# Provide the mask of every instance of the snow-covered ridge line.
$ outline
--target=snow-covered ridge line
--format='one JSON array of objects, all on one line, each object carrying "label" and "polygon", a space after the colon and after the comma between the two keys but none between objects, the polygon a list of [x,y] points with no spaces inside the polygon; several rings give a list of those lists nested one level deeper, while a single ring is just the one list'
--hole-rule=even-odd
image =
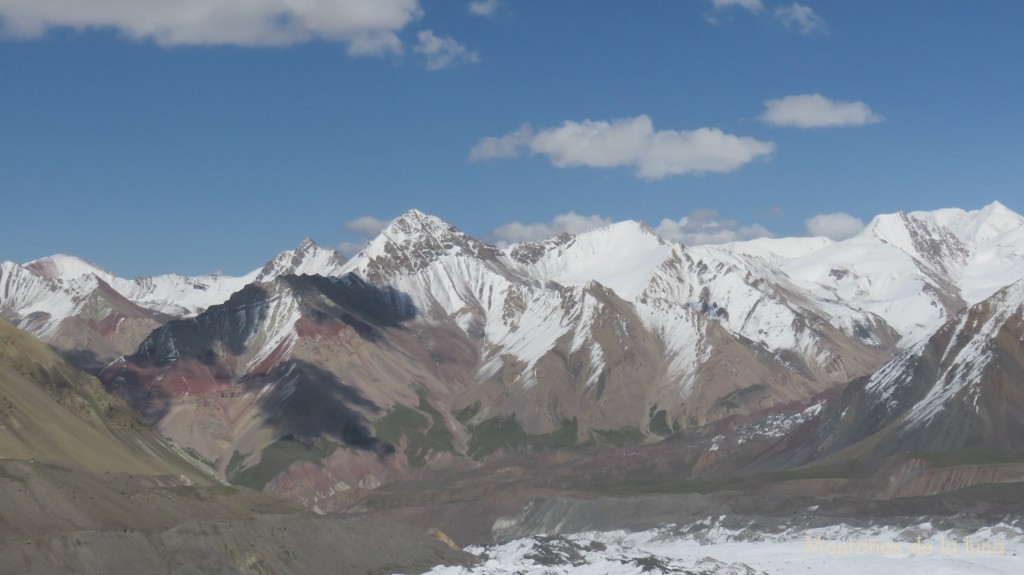
[{"label": "snow-covered ridge line", "polygon": [[[233,293],[254,282],[265,282],[286,274],[338,275],[345,262],[345,258],[332,249],[320,247],[307,238],[295,249],[281,253],[261,268],[238,277],[216,274],[193,276],[169,274],[131,279],[121,278],[99,266],[74,256],[58,254],[19,265],[12,262],[4,262],[0,268],[0,280],[9,285],[6,290],[0,290],[0,307],[23,317],[35,311],[45,311],[52,316],[74,312],[74,304],[65,303],[84,299],[96,285],[90,278],[101,281],[125,298],[145,309],[175,317],[192,316],[211,306],[225,302]],[[10,282],[35,283],[33,290],[20,288]],[[54,301],[54,296],[65,301],[60,303]]]},{"label": "snow-covered ridge line", "polygon": [[21,265],[7,263],[0,270],[0,311],[43,335],[65,318],[79,313],[100,281],[137,306],[171,317],[189,317],[225,300],[246,285],[291,273],[339,276],[350,273],[406,294],[427,321],[451,321],[485,343],[479,376],[485,379],[506,363],[501,356],[509,354],[525,365],[524,379],[529,382],[538,361],[565,340],[568,353],[588,356],[595,369],[587,380],[596,382],[608,358],[609,337],[628,337],[625,329],[610,323],[617,314],[615,301],[624,301],[645,329],[655,334],[683,391],[689,389],[701,364],[711,356],[709,321],[722,327],[733,337],[753,342],[756,354],[772,354],[786,370],[815,382],[841,383],[878,367],[871,355],[905,349],[924,339],[960,309],[1024,276],[1024,219],[996,202],[978,211],[947,210],[877,216],[859,235],[837,243],[820,237],[765,239],[714,246],[685,246],[662,239],[641,222],[621,222],[576,235],[563,234],[547,240],[501,248],[468,236],[444,220],[413,210],[396,219],[350,261],[308,240],[243,277],[167,275],[128,281],[75,257],[59,255]]}]

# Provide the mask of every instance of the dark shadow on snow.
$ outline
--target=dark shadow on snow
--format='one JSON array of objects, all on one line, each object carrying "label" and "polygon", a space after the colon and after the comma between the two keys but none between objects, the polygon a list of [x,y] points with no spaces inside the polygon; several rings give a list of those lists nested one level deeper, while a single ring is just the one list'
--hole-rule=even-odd
[{"label": "dark shadow on snow", "polygon": [[382,409],[364,396],[359,390],[340,381],[337,376],[310,363],[296,360],[281,365],[265,377],[248,383],[254,386],[261,386],[271,382],[273,388],[260,399],[259,404],[268,417],[267,422],[283,435],[290,435],[297,439],[310,441],[323,436],[332,436],[352,448],[374,451],[379,455],[388,455],[394,452],[394,446],[375,437],[363,413],[378,415]]},{"label": "dark shadow on snow", "polygon": [[288,282],[293,291],[301,296],[312,297],[324,296],[336,307],[327,312],[320,310],[311,310],[310,317],[319,322],[332,316],[352,327],[360,337],[369,341],[380,341],[381,335],[378,329],[400,327],[404,322],[414,319],[419,313],[410,296],[390,286],[379,287],[365,281],[357,275],[348,274],[339,278],[329,278],[318,276],[283,276],[283,280]]},{"label": "dark shadow on snow", "polygon": [[155,367],[163,367],[182,357],[191,357],[204,360],[212,356],[215,347],[219,347],[234,355],[243,355],[248,340],[266,319],[269,308],[269,294],[265,288],[256,284],[250,284],[234,294],[223,304],[212,306],[195,318],[173,320],[153,332],[140,346],[133,359],[144,360]]}]

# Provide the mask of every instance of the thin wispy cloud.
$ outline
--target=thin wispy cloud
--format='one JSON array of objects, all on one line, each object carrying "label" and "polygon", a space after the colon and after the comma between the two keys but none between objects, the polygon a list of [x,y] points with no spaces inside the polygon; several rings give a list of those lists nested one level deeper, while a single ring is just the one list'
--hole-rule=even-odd
[{"label": "thin wispy cloud", "polygon": [[771,155],[775,148],[774,143],[725,133],[717,128],[699,128],[695,130],[655,130],[652,120],[645,115],[635,117],[604,121],[566,121],[559,127],[535,131],[525,126],[507,135],[483,138],[469,151],[470,160],[484,160],[516,157],[525,153],[546,156],[554,166],[561,168],[579,167],[608,168],[632,167],[637,178],[652,180],[688,174],[732,172],[760,157]]},{"label": "thin wispy cloud", "polygon": [[469,2],[468,9],[470,13],[480,16],[491,16],[496,13],[500,6],[499,0],[478,0],[476,1]]},{"label": "thin wispy cloud", "polygon": [[370,216],[363,216],[358,218],[345,222],[342,227],[345,231],[356,235],[359,239],[355,241],[344,241],[335,246],[335,249],[348,257],[352,257],[366,247],[369,241],[378,235],[387,227],[389,221],[383,220]]},{"label": "thin wispy cloud", "polygon": [[469,50],[450,37],[440,37],[435,35],[431,29],[417,33],[418,43],[414,48],[415,52],[426,57],[426,68],[431,71],[435,71],[467,63],[479,62],[478,54]]},{"label": "thin wispy cloud", "polygon": [[763,10],[764,6],[761,0],[712,0],[713,6],[717,9],[732,7],[740,7],[755,12]]},{"label": "thin wispy cloud", "polygon": [[373,237],[380,233],[390,222],[370,216],[361,216],[363,217],[348,221],[343,224],[343,230],[368,237]]},{"label": "thin wispy cloud", "polygon": [[529,242],[545,239],[563,233],[578,234],[612,224],[613,220],[596,214],[587,216],[571,211],[565,214],[558,215],[548,222],[530,223],[521,223],[517,221],[498,227],[488,234],[498,246],[505,247],[514,243]]},{"label": "thin wispy cloud", "polygon": [[151,41],[163,46],[200,45],[271,46],[291,45],[315,40],[344,43],[352,56],[374,56],[402,53],[403,46],[398,33],[424,14],[418,0],[321,0],[314,2],[295,0],[26,0],[3,0],[0,4],[0,33],[19,38],[38,38],[52,29],[113,29],[129,39]]},{"label": "thin wispy cloud", "polygon": [[864,229],[865,225],[862,220],[844,212],[833,212],[835,213],[820,214],[805,220],[805,231],[810,236],[818,236],[827,237],[834,240],[843,240],[854,236]]},{"label": "thin wispy cloud", "polygon": [[841,127],[860,126],[883,122],[885,117],[873,112],[867,104],[861,101],[834,101],[818,93],[787,96],[783,98],[765,101],[765,112],[760,118],[770,125],[806,128]]},{"label": "thin wispy cloud", "polygon": [[[710,245],[775,236],[771,231],[759,224],[743,224],[736,220],[723,218],[717,210],[694,210],[688,215],[675,220],[665,218],[653,229],[656,234],[667,240],[688,245]],[[501,247],[506,247],[512,244],[546,239],[561,233],[579,234],[613,224],[614,219],[596,214],[586,216],[571,212],[555,216],[551,221],[532,223],[513,222],[499,227],[489,233],[488,237]]]},{"label": "thin wispy cloud", "polygon": [[790,6],[779,7],[775,9],[775,16],[782,24],[788,27],[796,27],[803,34],[827,34],[829,30],[827,25],[824,20],[813,11],[810,7],[795,3]]},{"label": "thin wispy cloud", "polygon": [[695,210],[688,215],[677,220],[663,219],[653,230],[664,239],[681,243],[685,245],[701,245],[718,244],[767,237],[776,237],[771,231],[759,224],[745,225],[736,220],[721,217],[717,210]]},{"label": "thin wispy cloud", "polygon": [[470,151],[469,159],[473,161],[514,158],[520,156],[524,148],[528,148],[534,135],[532,129],[529,125],[523,125],[518,130],[502,136],[483,137]]}]

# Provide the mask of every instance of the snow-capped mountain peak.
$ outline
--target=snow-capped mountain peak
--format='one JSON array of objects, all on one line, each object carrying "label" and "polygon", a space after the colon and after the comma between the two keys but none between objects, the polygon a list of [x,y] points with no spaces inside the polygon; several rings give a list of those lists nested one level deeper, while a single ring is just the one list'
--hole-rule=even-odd
[{"label": "snow-capped mountain peak", "polygon": [[380,234],[394,241],[400,242],[426,235],[441,238],[463,235],[456,227],[438,217],[426,214],[416,209],[411,209],[391,222]]},{"label": "snow-capped mountain peak", "polygon": [[332,249],[323,247],[307,237],[294,249],[283,252],[267,263],[260,272],[255,281],[264,282],[285,275],[320,275],[328,277],[341,275],[347,260],[343,255]]},{"label": "snow-capped mountain peak", "polygon": [[47,278],[69,281],[84,276],[93,275],[105,279],[113,277],[111,273],[99,266],[77,257],[64,254],[56,254],[26,263],[22,266],[37,274]]},{"label": "snow-capped mountain peak", "polygon": [[935,223],[949,230],[968,246],[976,246],[1014,229],[1024,226],[1024,217],[1014,212],[998,201],[994,201],[988,205],[978,210],[968,211],[957,208],[949,208],[926,212],[911,212],[910,216]]},{"label": "snow-capped mountain peak", "polygon": [[435,216],[428,215],[414,208],[394,220],[351,261],[345,271],[358,271],[372,279],[391,277],[395,274],[419,270],[447,255],[463,255],[482,260],[494,261],[505,257],[504,253],[494,245],[472,238],[451,224]]},{"label": "snow-capped mountain peak", "polygon": [[543,281],[553,281],[565,286],[583,286],[594,280],[614,290],[621,297],[632,300],[647,287],[655,271],[672,253],[673,245],[665,241],[644,224],[636,221],[624,221],[572,236],[562,234],[546,241],[512,245],[507,251],[525,274]]},{"label": "snow-capped mountain peak", "polygon": [[859,236],[872,236],[903,251],[918,260],[927,264],[937,271],[950,272],[964,265],[969,254],[969,248],[953,231],[930,218],[919,217],[901,211],[896,214],[877,215]]}]

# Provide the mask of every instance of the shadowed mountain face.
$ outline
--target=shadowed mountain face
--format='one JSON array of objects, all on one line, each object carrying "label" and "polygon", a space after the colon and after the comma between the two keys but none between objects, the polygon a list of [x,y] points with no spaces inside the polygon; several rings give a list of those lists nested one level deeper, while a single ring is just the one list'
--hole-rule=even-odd
[{"label": "shadowed mountain face", "polygon": [[217,275],[189,277],[173,274],[132,280],[118,277],[96,265],[72,256],[60,254],[20,265],[9,262],[0,263],[0,315],[60,350],[77,365],[94,373],[118,356],[132,353],[147,335],[172,318],[191,317],[213,305],[224,303],[235,292],[254,282],[267,282],[288,274],[316,273],[329,276],[338,275],[346,261],[340,253],[319,246],[307,239],[296,248],[279,254],[262,268],[241,277],[229,277]]},{"label": "shadowed mountain face", "polygon": [[742,468],[745,475],[804,467],[808,476],[822,475],[844,480],[859,479],[859,491],[884,496],[930,494],[985,483],[1020,481],[1024,476],[1024,279],[1000,291],[989,298],[956,314],[929,338],[907,350],[871,376],[854,381],[829,400],[822,400],[805,420]]},{"label": "shadowed mountain face", "polygon": [[277,476],[285,475],[291,491],[296,481],[316,484],[296,497],[324,508],[347,504],[344,499],[332,503],[335,493],[361,486],[375,486],[393,477],[412,477],[429,465],[465,465],[451,430],[457,426],[444,404],[452,394],[451,384],[469,383],[476,350],[461,346],[458,338],[432,327],[412,328],[417,310],[408,297],[392,288],[379,288],[354,277],[285,276],[269,283],[249,285],[221,305],[213,306],[195,318],[170,321],[144,341],[136,354],[109,365],[101,374],[108,388],[130,401],[160,432],[214,461],[222,476],[258,488],[275,489]]},{"label": "shadowed mountain face", "polygon": [[[210,469],[151,430],[121,400],[106,393],[95,378],[75,368],[35,338],[0,319],[0,502],[0,571],[45,575],[198,572],[251,573],[257,572],[322,573],[339,570],[364,573],[420,572],[440,563],[463,563],[467,557],[409,527],[362,518],[349,520],[316,517],[299,506],[244,489],[222,486]],[[320,417],[333,420],[340,413],[325,403]],[[354,436],[357,441],[372,441],[361,428]],[[281,423],[302,432],[301,420]],[[322,403],[323,397],[309,397],[308,403]]]},{"label": "shadowed mountain face", "polygon": [[303,361],[289,361],[276,368],[274,372],[265,376],[270,385],[259,400],[259,406],[267,415],[265,424],[289,436],[308,441],[312,441],[325,436],[340,440],[344,445],[357,449],[372,451],[382,456],[392,454],[395,447],[375,437],[364,413],[374,417],[382,415],[382,409],[362,395],[357,388],[342,383],[334,374]]},{"label": "shadowed mountain face", "polygon": [[213,362],[219,357],[243,355],[247,342],[267,319],[271,296],[264,287],[252,283],[234,294],[223,304],[211,307],[209,312],[192,319],[172,320],[152,333],[140,346],[136,354],[143,357],[151,364],[157,367],[164,367],[184,356]]},{"label": "shadowed mountain face", "polygon": [[814,421],[819,425],[828,422],[813,449],[820,455],[840,454],[846,449],[867,460],[883,457],[899,451],[916,453],[945,452],[976,449],[999,451],[1024,449],[1024,284],[1023,280],[955,315],[930,338],[899,356],[872,376],[852,385]]}]

